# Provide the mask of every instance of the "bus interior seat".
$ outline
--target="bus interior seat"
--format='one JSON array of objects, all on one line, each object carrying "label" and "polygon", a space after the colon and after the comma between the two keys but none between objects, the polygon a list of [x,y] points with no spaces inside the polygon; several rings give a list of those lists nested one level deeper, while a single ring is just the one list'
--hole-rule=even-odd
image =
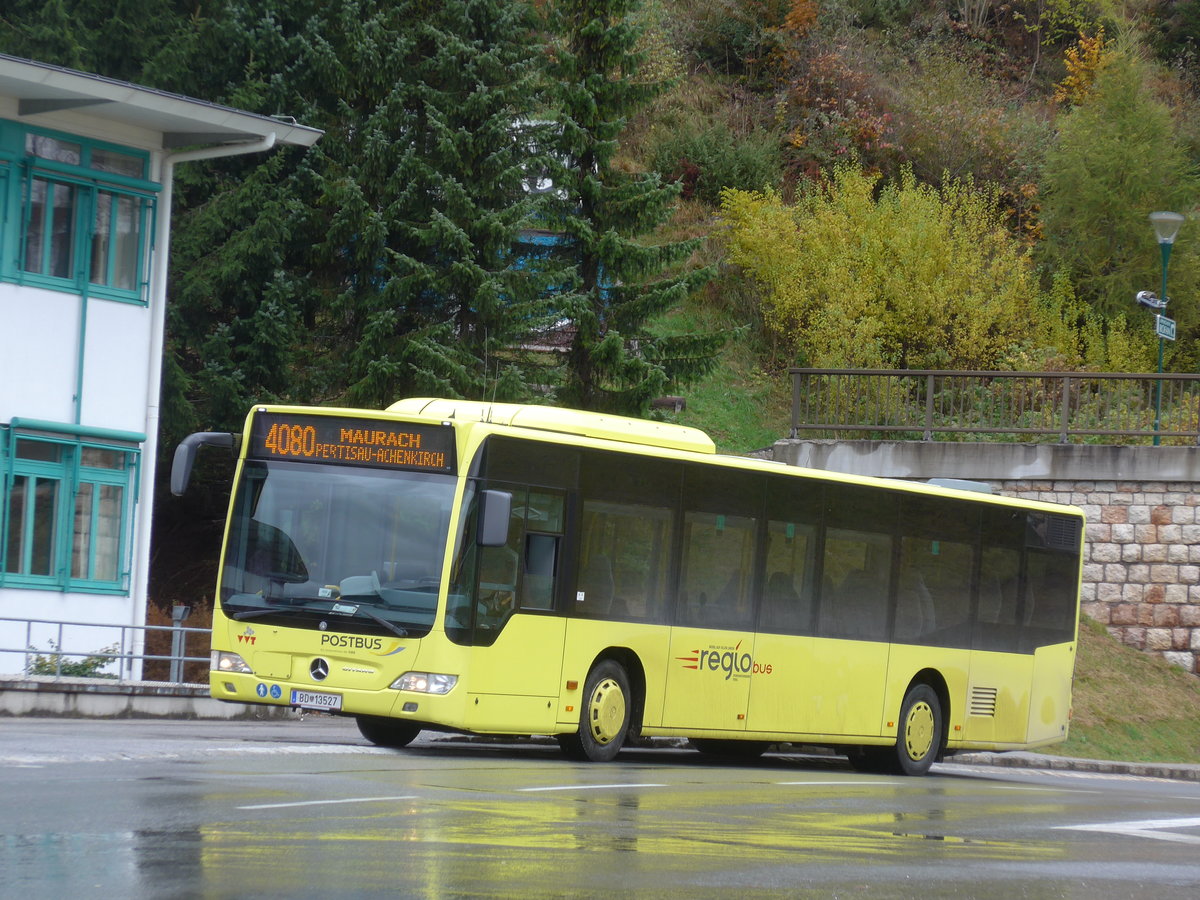
[{"label": "bus interior seat", "polygon": [[836,636],[857,638],[866,636],[880,630],[877,622],[871,620],[870,613],[877,608],[878,581],[872,573],[864,569],[852,571],[846,575],[835,594],[836,601],[833,610],[833,619]]},{"label": "bus interior seat", "polygon": [[731,573],[720,593],[716,603],[710,604],[703,608],[703,624],[711,626],[720,627],[731,621],[735,621],[740,617],[742,592],[742,571],[738,569]]},{"label": "bus interior seat", "polygon": [[990,624],[1000,622],[1003,605],[1003,594],[999,579],[993,577],[988,579],[986,583],[981,585],[979,594],[977,618],[980,623]]},{"label": "bus interior seat", "polygon": [[614,594],[614,581],[611,563],[606,555],[593,555],[588,561],[579,581],[579,591],[582,595],[582,601],[576,604],[577,609],[588,614],[597,615],[607,615],[611,610]]},{"label": "bus interior seat", "polygon": [[764,602],[764,611],[763,620],[766,624],[778,626],[796,624],[800,615],[799,605],[800,597],[796,590],[790,573],[783,571],[776,571],[769,576]]},{"label": "bus interior seat", "polygon": [[919,572],[913,572],[907,577],[903,578],[897,597],[895,637],[900,640],[917,638],[930,633],[936,629],[936,616],[932,597]]}]

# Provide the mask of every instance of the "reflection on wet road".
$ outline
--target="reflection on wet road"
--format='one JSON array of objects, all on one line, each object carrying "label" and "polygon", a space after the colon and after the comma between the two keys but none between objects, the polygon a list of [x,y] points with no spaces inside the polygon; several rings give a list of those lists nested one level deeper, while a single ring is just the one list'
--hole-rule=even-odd
[{"label": "reflection on wet road", "polygon": [[[755,765],[715,765],[686,750],[631,751],[609,766],[569,763],[550,748],[423,741],[415,750],[392,752],[368,747],[338,719],[256,737],[214,738],[210,723],[180,723],[173,729],[82,723],[41,723],[31,735],[16,719],[0,721],[0,789],[5,811],[0,832],[0,896],[260,896],[567,897],[656,896],[917,897],[1194,897],[1200,894],[1200,785],[1102,776],[1085,777],[945,765],[925,780],[858,775],[834,759],[772,754]],[[73,752],[65,727],[99,730]]]}]

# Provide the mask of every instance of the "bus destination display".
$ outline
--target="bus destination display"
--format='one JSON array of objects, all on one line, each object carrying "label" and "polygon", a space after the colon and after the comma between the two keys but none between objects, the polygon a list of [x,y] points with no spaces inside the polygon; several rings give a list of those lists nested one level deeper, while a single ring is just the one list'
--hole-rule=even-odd
[{"label": "bus destination display", "polygon": [[447,426],[424,425],[355,417],[273,413],[259,413],[254,416],[249,453],[251,457],[349,465],[453,473],[455,468],[455,446],[453,429]]}]

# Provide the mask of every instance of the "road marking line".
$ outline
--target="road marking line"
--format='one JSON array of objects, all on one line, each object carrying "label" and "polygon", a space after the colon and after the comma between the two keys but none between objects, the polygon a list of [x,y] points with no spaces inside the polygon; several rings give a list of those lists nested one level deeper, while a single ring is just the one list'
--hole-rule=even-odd
[{"label": "road marking line", "polygon": [[1120,835],[1142,837],[1173,842],[1192,844],[1200,844],[1200,836],[1165,832],[1164,829],[1200,827],[1200,816],[1190,818],[1158,819],[1087,825],[1056,826],[1056,830],[1072,830],[1111,833]]},{"label": "road marking line", "polygon": [[1046,792],[1059,794],[1064,793],[1089,794],[1103,794],[1108,792],[1103,791],[1086,789],[1076,789],[1060,787],[1041,787],[1029,785],[1015,785],[1009,786],[993,785],[992,789],[1000,791]]},{"label": "road marking line", "polygon": [[808,786],[841,785],[873,786],[882,784],[889,785],[900,784],[905,783],[898,780],[891,779],[883,780],[878,779],[872,780],[866,778],[857,780],[827,780],[793,781],[775,782],[776,785],[785,786]]},{"label": "road marking line", "polygon": [[244,810],[272,809],[324,805],[397,801],[418,799],[414,794],[405,796],[367,797],[328,800],[318,800],[237,806],[237,809]]},{"label": "road marking line", "polygon": [[567,785],[536,787],[518,788],[518,792],[546,792],[576,790],[595,790],[629,788],[642,788],[665,787],[669,785],[657,783],[646,783],[634,784],[619,783],[615,784],[585,785]]}]

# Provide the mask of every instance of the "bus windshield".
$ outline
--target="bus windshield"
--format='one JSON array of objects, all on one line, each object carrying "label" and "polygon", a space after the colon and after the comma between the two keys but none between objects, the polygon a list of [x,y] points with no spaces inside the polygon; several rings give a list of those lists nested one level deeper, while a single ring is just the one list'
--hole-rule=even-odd
[{"label": "bus windshield", "polygon": [[221,582],[221,601],[226,614],[238,620],[280,616],[288,626],[413,636],[427,634],[434,620],[455,484],[454,476],[301,463],[249,460],[245,465],[235,500]]}]

